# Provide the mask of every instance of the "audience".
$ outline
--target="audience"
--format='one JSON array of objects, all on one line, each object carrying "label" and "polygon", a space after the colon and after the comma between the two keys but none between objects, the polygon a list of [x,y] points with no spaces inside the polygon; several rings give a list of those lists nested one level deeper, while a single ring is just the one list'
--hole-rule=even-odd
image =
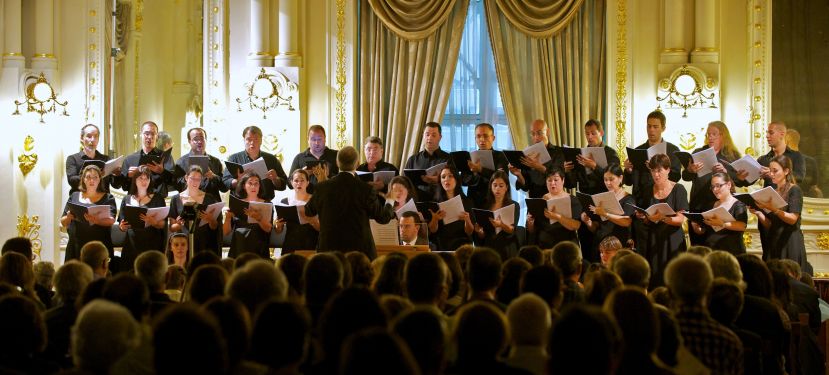
[{"label": "audience", "polygon": [[555,266],[549,265],[543,265],[530,269],[524,276],[521,283],[521,293],[533,293],[541,298],[546,302],[554,317],[558,315],[558,311],[563,299],[562,286],[563,282],[561,273]]},{"label": "audience", "polygon": [[165,276],[165,288],[164,293],[174,302],[182,302],[182,294],[186,279],[185,271],[183,267],[178,265],[173,264],[168,266]]},{"label": "audience", "polygon": [[18,253],[22,255],[31,262],[34,258],[32,247],[32,243],[30,239],[26,237],[12,237],[5,241],[0,251],[0,256],[4,255],[10,252]]},{"label": "audience", "polygon": [[95,279],[103,278],[107,277],[110,258],[107,247],[101,241],[92,241],[87,243],[81,248],[80,261],[92,268]]},{"label": "audience", "polygon": [[[30,297],[23,295],[7,295],[0,298],[0,331],[2,335],[0,342],[0,373],[21,374],[50,374],[58,370],[57,364],[42,357],[42,353],[47,343],[47,331],[40,306]],[[10,255],[18,255],[29,263],[29,260],[19,253],[8,252],[3,255],[3,259]],[[31,270],[31,264],[27,267]]]},{"label": "audience", "polygon": [[520,282],[526,272],[532,267],[530,263],[523,259],[518,257],[514,257],[503,263],[501,274],[501,281],[496,293],[496,299],[500,304],[508,305],[516,298],[520,295]]},{"label": "audience", "polygon": [[611,271],[603,270],[596,271],[587,273],[585,277],[585,302],[598,306],[602,306],[607,296],[615,290],[621,287],[623,283],[619,276]]},{"label": "audience", "polygon": [[513,300],[508,307],[506,315],[509,323],[511,341],[510,350],[504,362],[508,365],[525,370],[535,375],[544,375],[548,358],[546,350],[548,335],[552,323],[552,319],[549,308],[544,300],[532,293],[527,293]]},{"label": "audience", "polygon": [[445,370],[447,359],[446,349],[447,345],[447,323],[440,312],[430,307],[418,307],[404,313],[395,320],[392,325],[392,330],[407,344],[423,375],[433,375],[442,374]]},{"label": "audience", "polygon": [[224,295],[228,277],[227,272],[221,265],[209,264],[198,268],[192,276],[188,279],[184,299],[185,302],[189,301],[200,305],[205,303],[211,299],[211,298]]},{"label": "audience", "polygon": [[561,272],[564,284],[564,294],[562,303],[562,307],[566,307],[569,303],[580,303],[585,301],[585,292],[583,286],[579,281],[582,269],[582,258],[580,249],[576,243],[568,241],[561,241],[553,247],[552,262]]},{"label": "audience", "polygon": [[226,374],[228,369],[228,348],[222,336],[221,326],[216,318],[192,305],[182,304],[172,306],[160,314],[153,330],[153,358],[152,362],[156,375],[205,374]]},{"label": "audience", "polygon": [[227,284],[226,289],[226,295],[240,301],[246,307],[249,314],[254,315],[261,304],[272,298],[286,298],[288,291],[288,284],[284,274],[269,261],[260,259],[249,262],[242,268],[234,272]]},{"label": "audience", "polygon": [[343,375],[379,375],[388,374],[411,375],[420,375],[419,367],[407,346],[400,338],[384,329],[380,328],[373,328],[358,332],[350,336],[344,343],[342,358],[339,364],[339,373]]},{"label": "audience", "polygon": [[35,291],[38,297],[47,309],[53,307],[52,299],[54,295],[52,279],[55,273],[54,265],[50,262],[41,261],[34,264],[33,270],[35,279]]},{"label": "audience", "polygon": [[403,256],[399,256],[392,254],[382,256],[383,260],[379,261],[381,265],[377,276],[373,282],[372,287],[373,291],[379,296],[390,294],[400,296],[404,296],[404,272],[406,265],[408,259]]},{"label": "audience", "polygon": [[[462,306],[457,313],[454,335],[454,341],[456,346],[457,358],[449,373],[462,375],[471,374],[529,374],[529,372],[508,365],[498,360],[498,356],[506,347],[509,341],[509,333],[505,316],[495,305],[480,300],[471,302]],[[475,261],[475,254],[481,253],[477,250],[470,259],[470,264]]]},{"label": "audience", "polygon": [[289,298],[293,298],[299,300],[303,293],[304,285],[303,272],[308,261],[306,257],[294,253],[290,253],[282,256],[277,260],[276,265],[283,273],[288,281],[289,289],[288,294]]},{"label": "audience", "polygon": [[129,351],[137,348],[141,340],[141,328],[127,309],[119,304],[101,299],[97,299],[87,304],[79,313],[71,334],[72,357],[75,369],[82,372],[94,374],[109,374],[111,366]]},{"label": "audience", "polygon": [[617,374],[669,374],[674,373],[655,356],[660,334],[659,314],[641,288],[634,287],[624,287],[611,293],[604,303],[604,311],[611,316],[617,322],[623,338],[623,351]]},{"label": "audience", "polygon": [[448,270],[442,259],[437,255],[433,253],[423,253],[415,256],[407,262],[404,274],[406,294],[411,302],[417,305],[426,305],[433,306],[440,310],[443,310],[448,294]]},{"label": "audience", "polygon": [[46,357],[64,367],[70,367],[72,363],[70,352],[70,331],[78,315],[78,307],[76,302],[83,290],[93,279],[92,270],[85,264],[74,260],[66,263],[54,274],[54,282],[56,291],[55,306],[45,312],[44,317],[48,335],[48,341],[45,353]]},{"label": "audience", "polygon": [[276,374],[298,374],[301,364],[306,360],[310,346],[311,320],[309,314],[303,307],[295,302],[274,300],[270,300],[262,305],[255,318],[250,344],[249,359],[268,367],[269,373]]},{"label": "audience", "polygon": [[584,304],[574,304],[564,310],[561,315],[554,323],[550,332],[548,346],[549,360],[547,365],[548,373],[553,374],[613,374],[619,365],[621,352],[621,340],[618,326],[608,315],[596,307]]},{"label": "audience", "polygon": [[[476,248],[467,261],[466,276],[469,289],[467,303],[475,301],[482,301],[493,305],[503,313],[507,306],[499,302],[495,298],[496,290],[500,282],[502,264],[500,256],[496,251],[489,248],[481,247],[483,248]],[[448,315],[454,315],[455,311],[450,311]]]},{"label": "audience", "polygon": [[159,251],[152,250],[143,252],[135,259],[134,266],[135,275],[144,282],[148,289],[150,294],[150,316],[155,317],[165,308],[169,306],[173,302],[168,295],[164,292],[166,288],[165,284],[168,265],[167,257]]},{"label": "audience", "polygon": [[614,258],[610,269],[617,274],[625,286],[635,286],[647,290],[649,286],[651,273],[649,264],[645,258],[636,253],[624,254],[620,252]]}]

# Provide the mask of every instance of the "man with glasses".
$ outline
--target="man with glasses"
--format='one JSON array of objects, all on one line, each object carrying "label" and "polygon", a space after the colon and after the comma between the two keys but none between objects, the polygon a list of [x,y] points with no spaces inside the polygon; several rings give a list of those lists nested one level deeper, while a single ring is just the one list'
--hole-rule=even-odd
[{"label": "man with glasses", "polygon": [[[243,136],[245,144],[245,149],[229,156],[228,161],[242,165],[256,160],[262,156],[268,170],[266,176],[259,176],[261,181],[260,196],[267,201],[271,201],[275,196],[274,190],[284,191],[286,187],[287,177],[278,159],[273,155],[267,152],[261,151],[261,147],[263,134],[260,128],[256,126],[249,126],[243,130]],[[222,179],[225,187],[235,194],[238,180],[242,173],[235,176],[232,175],[230,170],[225,170]]]},{"label": "man with glasses", "polygon": [[[173,176],[174,164],[170,153],[159,150],[155,147],[159,132],[158,125],[150,120],[142,124],[140,136],[141,136],[141,148],[136,152],[125,157],[124,161],[121,168],[122,175],[130,179],[134,178],[138,173],[138,167],[145,164],[152,173],[151,180],[154,187],[153,193],[160,194],[166,197],[168,192],[168,184],[173,185]],[[123,187],[129,189],[130,183],[126,181]],[[147,157],[155,158],[160,161],[147,160]]]},{"label": "man with glasses", "polygon": [[[223,169],[222,162],[217,158],[206,153],[206,131],[202,128],[192,128],[187,133],[188,142],[191,147],[190,151],[177,160],[176,164],[182,168],[185,172],[189,172],[190,165],[193,165],[190,161],[190,156],[207,156],[209,169],[201,171],[203,176],[199,189],[218,198],[220,193],[228,191],[228,187],[222,182],[221,177],[223,173]],[[178,191],[185,191],[187,185],[184,177],[180,177],[176,182],[176,187]]]}]

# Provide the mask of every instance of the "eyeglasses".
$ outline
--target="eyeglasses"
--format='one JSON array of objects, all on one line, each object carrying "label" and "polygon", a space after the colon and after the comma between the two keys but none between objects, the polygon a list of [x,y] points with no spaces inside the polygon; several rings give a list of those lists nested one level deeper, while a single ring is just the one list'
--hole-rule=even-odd
[{"label": "eyeglasses", "polygon": [[719,184],[711,184],[711,190],[713,191],[718,190],[722,187],[728,184],[726,183],[721,183]]}]

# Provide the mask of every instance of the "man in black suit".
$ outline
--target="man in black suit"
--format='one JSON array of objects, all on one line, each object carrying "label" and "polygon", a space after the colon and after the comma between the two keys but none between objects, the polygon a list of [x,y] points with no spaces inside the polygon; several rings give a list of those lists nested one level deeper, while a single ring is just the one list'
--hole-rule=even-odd
[{"label": "man in black suit", "polygon": [[[516,166],[510,165],[510,172],[517,177],[516,184],[516,188],[528,192],[529,198],[542,198],[548,191],[546,185],[546,173],[553,167],[557,167],[564,171],[568,172],[573,169],[572,163],[565,163],[565,158],[561,147],[549,143],[548,126],[545,120],[539,119],[535,119],[530,126],[531,144],[543,142],[551,160],[544,164],[540,163],[538,158],[522,157],[522,162],[524,169],[519,169],[523,166]],[[575,182],[568,178],[565,181],[565,187],[570,188],[575,187]]]},{"label": "man in black suit", "polygon": [[[152,173],[152,186],[154,186],[154,193],[167,197],[168,185],[173,185],[173,174],[174,166],[171,154],[155,148],[156,143],[159,131],[157,124],[151,121],[147,121],[142,125],[140,134],[142,142],[142,146],[140,150],[125,157],[121,170],[123,176],[130,179],[134,178],[138,173],[138,167],[145,164]],[[161,162],[149,161],[145,160],[142,164],[142,159],[149,156],[159,158]],[[125,181],[122,187],[126,190],[130,188],[131,181]]]},{"label": "man in black suit", "polygon": [[[326,135],[324,127],[320,125],[311,125],[308,131],[308,148],[295,156],[289,171],[292,176],[296,169],[305,169],[311,172],[307,191],[312,194],[317,183],[325,180],[336,175],[339,171],[336,164],[337,150],[330,149],[326,145]],[[309,168],[307,166],[309,162],[318,163],[315,167]],[[289,183],[288,187],[292,189]]]},{"label": "man in black suit", "polygon": [[[261,147],[263,134],[260,128],[256,126],[248,126],[243,131],[243,136],[245,143],[245,149],[229,156],[228,161],[242,165],[255,161],[259,158],[263,158],[268,171],[266,176],[259,176],[261,183],[260,188],[261,190],[260,195],[267,201],[271,201],[275,196],[274,190],[284,191],[286,187],[287,177],[278,159],[273,155],[267,152],[261,151]],[[236,176],[232,175],[230,170],[226,169],[222,176],[222,180],[226,188],[235,193],[238,181],[242,173],[238,173]]]},{"label": "man in black suit", "polygon": [[[188,142],[191,147],[191,151],[177,160],[176,165],[180,166],[184,171],[189,172],[189,156],[207,156],[209,159],[209,169],[203,172],[203,177],[199,189],[220,199],[220,192],[224,192],[228,191],[228,187],[222,182],[223,166],[221,160],[205,152],[207,134],[203,128],[191,128],[187,134]],[[176,187],[178,191],[184,191],[186,188],[186,182],[184,177],[180,177],[176,182]]]},{"label": "man in black suit", "polygon": [[436,251],[435,245],[429,241],[425,236],[420,236],[421,232],[426,233],[423,229],[425,229],[424,223],[422,222],[418,213],[414,211],[408,211],[401,214],[399,225],[399,231],[400,245],[407,246],[415,246],[428,245],[431,251]]},{"label": "man in black suit", "polygon": [[[593,157],[584,157],[579,155],[576,160],[581,167],[573,170],[574,179],[578,184],[579,191],[586,194],[596,194],[607,191],[604,181],[604,175],[606,168],[599,167]],[[584,131],[588,147],[603,147],[606,157],[608,165],[615,164],[620,165],[620,160],[617,152],[612,148],[603,143],[603,137],[604,133],[602,124],[598,120],[590,119],[584,124]]]},{"label": "man in black suit", "polygon": [[369,223],[370,218],[382,224],[388,223],[395,215],[392,205],[387,202],[366,183],[358,178],[355,171],[358,160],[358,153],[352,146],[346,146],[337,153],[337,163],[340,173],[330,179],[319,183],[312,197],[305,207],[306,216],[318,215],[320,223],[319,241],[317,247],[317,251],[362,251],[371,259],[376,258],[376,250]]}]

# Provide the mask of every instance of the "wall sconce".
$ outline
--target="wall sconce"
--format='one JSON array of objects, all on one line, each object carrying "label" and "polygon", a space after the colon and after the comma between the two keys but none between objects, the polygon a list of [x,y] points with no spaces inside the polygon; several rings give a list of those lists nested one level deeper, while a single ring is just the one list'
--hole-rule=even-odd
[{"label": "wall sconce", "polygon": [[60,102],[57,98],[55,91],[42,72],[38,77],[32,76],[27,76],[25,80],[25,101],[15,100],[16,109],[12,115],[20,115],[19,106],[26,104],[26,112],[37,112],[40,116],[40,122],[44,124],[43,115],[49,112],[55,112],[58,105],[63,109],[62,116],[68,116],[66,109],[67,101]]},{"label": "wall sconce", "polygon": [[[660,97],[659,92],[656,98],[659,104],[656,110],[661,110],[661,106],[662,102],[666,102],[668,107],[683,109],[683,117],[687,117],[687,110],[694,107],[703,108],[717,108],[715,97],[715,84],[714,80],[710,78],[706,78],[703,72],[694,68],[689,68],[687,65],[682,67],[673,73],[670,78],[661,80],[658,91],[665,94]],[[705,83],[705,88],[703,88],[703,83]]]},{"label": "wall sconce", "polygon": [[289,111],[295,110],[292,104],[293,97],[287,94],[298,91],[296,83],[289,81],[286,76],[278,72],[275,74],[268,74],[263,67],[260,73],[253,82],[245,85],[248,95],[246,98],[236,98],[237,106],[237,111],[242,112],[241,104],[246,101],[251,109],[255,109],[263,111],[263,119],[267,119],[266,114],[268,110],[275,109],[279,106],[286,106]]}]

